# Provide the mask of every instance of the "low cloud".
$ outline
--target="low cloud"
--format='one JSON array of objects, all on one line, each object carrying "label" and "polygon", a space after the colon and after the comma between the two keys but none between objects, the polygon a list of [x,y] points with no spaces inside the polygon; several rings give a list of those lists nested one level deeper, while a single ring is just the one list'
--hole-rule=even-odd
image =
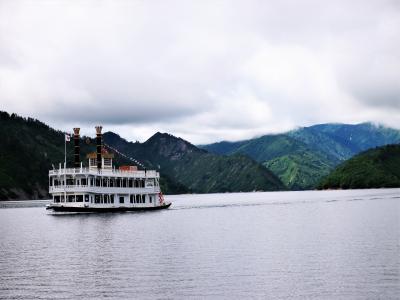
[{"label": "low cloud", "polygon": [[271,132],[279,132],[300,126],[323,122],[359,122],[371,120],[400,128],[400,91],[398,83],[400,76],[400,9],[396,1],[339,1],[324,3],[315,0],[305,1],[253,1],[100,1],[73,2],[69,1],[40,2],[24,1],[0,1],[0,109],[35,117],[63,130],[78,125],[90,134],[94,123],[102,123],[106,129],[115,130],[128,139],[143,141],[156,131],[168,132],[188,139],[195,143],[203,143],[226,139],[235,140]]}]

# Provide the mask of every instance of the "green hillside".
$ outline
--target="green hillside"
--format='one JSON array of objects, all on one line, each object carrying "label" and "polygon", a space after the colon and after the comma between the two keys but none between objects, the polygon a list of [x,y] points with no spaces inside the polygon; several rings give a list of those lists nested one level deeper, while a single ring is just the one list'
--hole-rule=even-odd
[{"label": "green hillside", "polygon": [[24,119],[13,114],[11,115],[0,111],[0,199],[18,198],[35,199],[47,197],[47,193],[48,171],[54,162],[64,161],[64,146],[63,133],[53,130],[46,125],[34,119]]},{"label": "green hillside", "polygon": [[331,163],[310,151],[311,152],[306,152],[284,155],[267,161],[263,164],[279,177],[290,189],[294,190],[313,189],[318,183],[321,177],[326,176],[333,168]]},{"label": "green hillside", "polygon": [[400,187],[400,145],[387,145],[381,147],[375,148],[359,154],[341,164],[330,174],[322,180],[318,186],[321,189],[346,189],[367,188]]},{"label": "green hillside", "polygon": [[372,148],[385,145],[400,143],[400,130],[386,127],[382,125],[366,122],[368,123],[363,123],[351,125],[345,124],[323,124],[311,126],[310,128],[328,136],[345,147],[351,150],[351,155],[343,159],[348,159],[349,157],[366,150]]},{"label": "green hillside", "polygon": [[304,143],[312,151],[322,153],[331,163],[336,164],[340,163],[341,161],[345,160],[354,155],[354,151],[330,135],[320,131],[316,128],[310,127],[301,128],[288,132],[287,135],[293,138],[298,141]]},{"label": "green hillside", "polygon": [[237,148],[230,153],[240,153],[245,154],[260,162],[264,162],[285,155],[297,153],[307,150],[306,146],[302,143],[286,135],[282,134],[276,135],[267,135],[256,139],[250,140],[246,143]]},{"label": "green hillside", "polygon": [[298,190],[309,189],[314,187],[321,177],[326,175],[334,168],[334,160],[330,159],[322,152],[317,149],[311,150],[308,145],[286,134],[277,134],[264,136],[254,139],[235,143],[223,142],[203,147],[210,151],[217,149],[219,151],[225,149],[229,149],[228,155],[239,154],[243,154],[248,156],[261,163],[279,177],[284,184],[291,189]]},{"label": "green hillside", "polygon": [[248,156],[263,164],[276,174],[286,186],[295,190],[310,189],[315,188],[317,183],[334,169],[337,165],[356,154],[369,148],[394,143],[400,143],[400,131],[371,123],[363,123],[354,125],[342,124],[323,124],[300,128],[281,134],[268,135],[248,140],[236,142],[221,142],[208,145],[202,145],[201,148],[214,153],[229,155],[241,153]]}]

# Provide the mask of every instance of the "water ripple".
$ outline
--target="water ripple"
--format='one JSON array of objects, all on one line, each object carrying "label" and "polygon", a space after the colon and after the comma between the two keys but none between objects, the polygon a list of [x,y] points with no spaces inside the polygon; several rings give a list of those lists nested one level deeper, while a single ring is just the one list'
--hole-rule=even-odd
[{"label": "water ripple", "polygon": [[7,203],[0,211],[0,299],[179,299],[198,298],[245,299],[249,298],[308,299],[397,299],[400,292],[400,198],[398,189],[384,190],[309,192],[250,193],[165,196],[174,203],[170,210],[147,213],[77,214],[47,214],[43,207],[44,203]]}]

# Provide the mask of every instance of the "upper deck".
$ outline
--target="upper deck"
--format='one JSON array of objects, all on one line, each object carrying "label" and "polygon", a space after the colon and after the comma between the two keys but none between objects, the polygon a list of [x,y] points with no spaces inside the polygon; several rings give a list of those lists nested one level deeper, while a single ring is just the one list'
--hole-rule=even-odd
[{"label": "upper deck", "polygon": [[[91,193],[108,194],[112,193],[123,194],[152,194],[160,192],[160,186],[159,182],[160,174],[154,170],[148,170],[141,164],[134,160],[139,165],[144,169],[139,170],[137,165],[128,165],[120,166],[117,170],[113,165],[113,160],[114,154],[107,151],[103,146],[102,141],[101,126],[96,126],[96,152],[87,154],[88,166],[84,167],[82,162],[80,161],[79,128],[74,128],[74,168],[66,168],[66,156],[63,169],[60,163],[58,168],[49,169],[49,193]],[[118,153],[122,155],[119,151],[114,149]]]},{"label": "upper deck", "polygon": [[152,170],[140,170],[130,171],[114,169],[100,169],[81,167],[83,168],[64,168],[54,169],[49,171],[49,176],[56,176],[58,177],[66,175],[72,176],[79,175],[89,176],[89,175],[105,177],[112,177],[135,178],[160,178],[159,172]]},{"label": "upper deck", "polygon": [[140,193],[156,193],[160,192],[159,181],[159,173],[153,170],[147,171],[141,170],[129,171],[125,171],[110,169],[111,170],[84,168],[68,168],[64,169],[49,170],[49,193],[68,192],[81,192],[104,193],[126,193],[128,194],[133,192]]}]

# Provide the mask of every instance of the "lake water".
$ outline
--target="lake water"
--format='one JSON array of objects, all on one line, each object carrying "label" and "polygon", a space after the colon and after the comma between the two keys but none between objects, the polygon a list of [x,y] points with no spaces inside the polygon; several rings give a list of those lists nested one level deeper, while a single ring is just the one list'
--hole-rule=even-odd
[{"label": "lake water", "polygon": [[219,194],[166,196],[174,204],[169,210],[139,213],[67,214],[51,214],[44,209],[45,202],[14,202],[0,203],[0,299],[129,299],[177,299],[198,298],[241,299],[245,298],[292,299],[400,299],[400,189],[381,190],[327,191]]}]

